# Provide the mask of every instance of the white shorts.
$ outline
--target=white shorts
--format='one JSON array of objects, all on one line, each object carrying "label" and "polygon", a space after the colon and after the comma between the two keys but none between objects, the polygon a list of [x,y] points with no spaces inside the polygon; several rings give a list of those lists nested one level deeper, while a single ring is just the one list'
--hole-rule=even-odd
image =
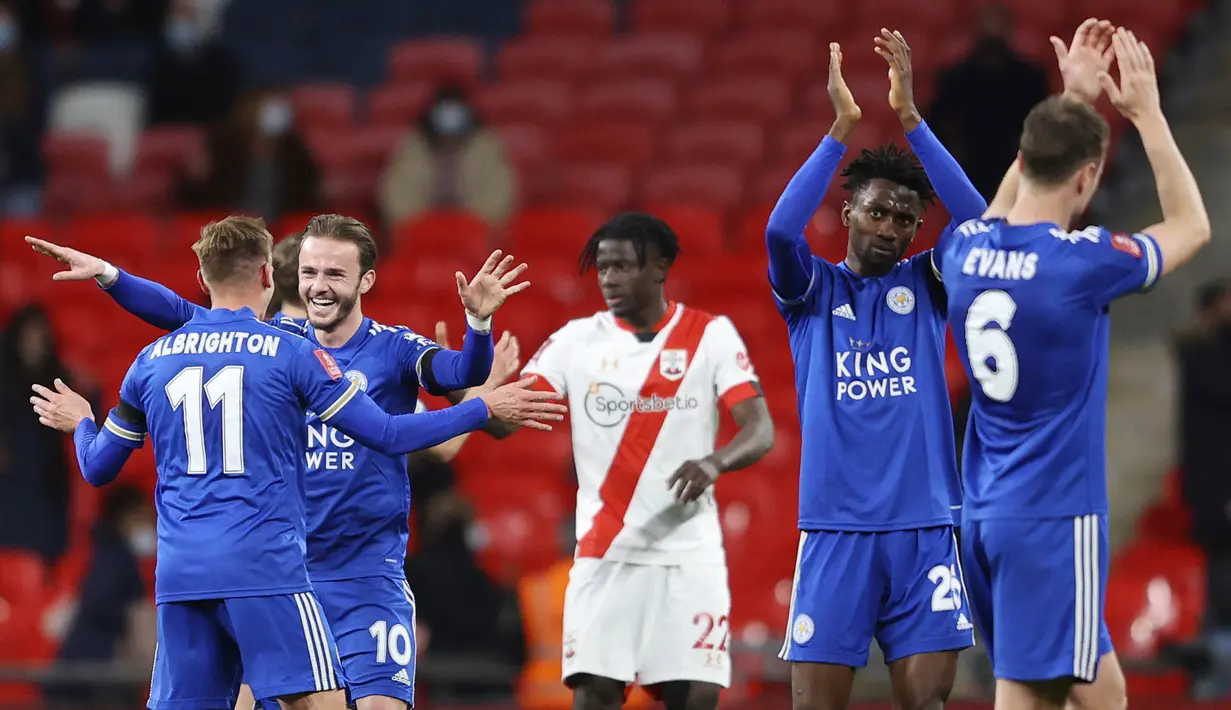
[{"label": "white shorts", "polygon": [[574,561],[566,593],[563,620],[563,680],[575,674],[588,674],[646,686],[671,681],[695,681],[730,686],[729,637],[730,596],[726,566],[720,563],[676,566],[640,565],[585,557]]}]

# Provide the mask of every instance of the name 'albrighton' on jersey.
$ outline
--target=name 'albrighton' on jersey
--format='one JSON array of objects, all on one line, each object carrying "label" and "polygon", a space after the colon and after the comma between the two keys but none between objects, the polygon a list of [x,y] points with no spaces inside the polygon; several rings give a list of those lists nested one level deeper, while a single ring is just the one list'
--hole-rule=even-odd
[{"label": "name 'albrighton' on jersey", "polygon": [[963,476],[967,498],[964,513],[966,519],[1071,517],[1107,513],[1104,444],[1110,332],[1109,304],[1121,295],[1150,288],[1161,273],[1161,256],[1153,238],[1144,234],[1113,234],[1098,226],[1072,232],[1051,224],[1009,225],[1000,219],[965,222],[939,251],[936,261],[949,295],[949,314],[960,356],[974,384],[971,421],[965,441]]},{"label": "name 'albrighton' on jersey", "polygon": [[813,281],[805,294],[794,302],[775,300],[788,325],[803,432],[800,486],[800,529],[884,531],[951,525],[962,498],[955,468],[953,427],[944,370],[945,325],[942,293],[931,272],[928,253],[898,263],[886,276],[862,278],[843,265],[812,257]]},{"label": "name 'albrighton' on jersey", "polygon": [[150,359],[171,355],[227,354],[246,353],[268,357],[276,357],[281,340],[278,336],[236,331],[222,333],[218,332],[202,333],[178,333],[161,337],[151,347],[146,356]]}]

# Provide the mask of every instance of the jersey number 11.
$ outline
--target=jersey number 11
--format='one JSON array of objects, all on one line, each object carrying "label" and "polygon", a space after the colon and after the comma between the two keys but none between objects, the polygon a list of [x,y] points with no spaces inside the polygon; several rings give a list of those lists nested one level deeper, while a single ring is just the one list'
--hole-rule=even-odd
[{"label": "jersey number 11", "polygon": [[205,400],[212,411],[221,404],[222,430],[223,474],[244,474],[243,423],[243,411],[242,402],[244,367],[232,365],[225,367],[204,383],[204,368],[199,366],[186,367],[169,381],[165,388],[172,410],[182,410],[187,450],[187,474],[202,475],[208,473],[204,430]]}]

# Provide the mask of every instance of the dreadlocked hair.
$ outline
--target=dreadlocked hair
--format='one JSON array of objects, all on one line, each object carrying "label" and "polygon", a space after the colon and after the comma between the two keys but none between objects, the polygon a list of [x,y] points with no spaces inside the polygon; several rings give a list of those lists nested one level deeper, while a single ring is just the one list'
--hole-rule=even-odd
[{"label": "dreadlocked hair", "polygon": [[841,187],[853,193],[865,187],[874,179],[884,179],[907,188],[915,192],[925,207],[935,200],[935,192],[919,159],[913,152],[890,142],[871,150],[865,149],[842,170],[841,176],[847,179]]},{"label": "dreadlocked hair", "polygon": [[668,265],[672,264],[681,252],[676,233],[662,220],[649,214],[627,212],[615,216],[599,227],[588,240],[584,246],[578,260],[579,269],[583,273],[595,267],[599,243],[605,239],[626,240],[632,243],[640,266],[646,263],[647,245],[655,245],[660,255],[667,260]]}]

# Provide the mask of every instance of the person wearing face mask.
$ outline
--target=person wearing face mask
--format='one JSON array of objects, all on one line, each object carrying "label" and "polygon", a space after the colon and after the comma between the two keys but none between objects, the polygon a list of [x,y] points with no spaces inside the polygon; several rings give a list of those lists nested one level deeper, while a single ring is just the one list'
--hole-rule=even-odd
[{"label": "person wearing face mask", "polygon": [[978,191],[989,201],[995,194],[1006,167],[1015,160],[1024,119],[1031,109],[1050,94],[1046,73],[1041,66],[1017,53],[1011,45],[1012,18],[1002,5],[988,5],[981,9],[971,50],[963,59],[942,72],[937,83],[936,96],[927,119],[937,137],[951,150]]},{"label": "person wearing face mask", "polygon": [[214,124],[224,119],[234,103],[238,92],[240,78],[237,63],[223,46],[207,33],[195,3],[191,0],[175,0],[170,7],[159,47],[148,82],[150,88],[149,121],[151,125],[174,124]]},{"label": "person wearing face mask", "polygon": [[[157,541],[154,510],[143,492],[132,486],[118,486],[108,491],[103,501],[99,521],[94,531],[92,556],[80,587],[75,617],[61,646],[57,662],[64,670],[63,676],[72,677],[71,665],[77,663],[111,663],[120,668],[147,668],[154,651],[155,625],[154,608],[148,596],[142,573],[143,562],[155,556]],[[98,687],[61,681],[46,687],[46,698],[51,704],[134,705],[142,699],[142,688]]]},{"label": "person wearing face mask", "polygon": [[392,225],[432,208],[455,208],[468,210],[481,216],[490,224],[498,227],[505,222],[516,203],[517,179],[505,155],[502,143],[495,134],[484,127],[461,89],[447,85],[439,90],[431,104],[408,134],[390,161],[381,180],[379,199],[385,222]]}]

